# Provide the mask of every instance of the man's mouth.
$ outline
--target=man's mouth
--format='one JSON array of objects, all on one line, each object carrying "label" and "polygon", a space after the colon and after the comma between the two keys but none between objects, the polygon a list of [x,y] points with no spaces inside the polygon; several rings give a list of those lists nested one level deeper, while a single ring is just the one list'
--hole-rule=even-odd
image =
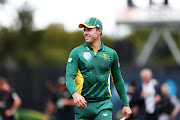
[{"label": "man's mouth", "polygon": [[85,36],[85,39],[89,39],[89,36]]}]

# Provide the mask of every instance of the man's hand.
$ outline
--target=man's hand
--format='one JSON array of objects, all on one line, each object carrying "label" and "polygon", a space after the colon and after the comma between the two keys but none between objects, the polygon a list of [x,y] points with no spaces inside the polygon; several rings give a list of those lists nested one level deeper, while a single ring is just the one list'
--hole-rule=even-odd
[{"label": "man's hand", "polygon": [[8,117],[12,116],[15,112],[13,110],[9,109],[5,111],[5,115]]},{"label": "man's hand", "polygon": [[74,100],[72,99],[62,98],[57,101],[61,102],[64,106],[74,106]]},{"label": "man's hand", "polygon": [[126,106],[122,108],[124,109],[122,111],[125,118],[126,119],[127,119],[131,116],[132,112],[130,108],[131,107]]},{"label": "man's hand", "polygon": [[86,104],[87,102],[84,97],[79,94],[80,93],[75,92],[72,96],[74,101],[74,103],[77,107],[81,109],[84,109],[88,106]]},{"label": "man's hand", "polygon": [[1,100],[0,103],[0,108],[4,108],[4,104]]},{"label": "man's hand", "polygon": [[145,98],[146,94],[146,92],[142,90],[141,93],[141,97],[144,98]]}]

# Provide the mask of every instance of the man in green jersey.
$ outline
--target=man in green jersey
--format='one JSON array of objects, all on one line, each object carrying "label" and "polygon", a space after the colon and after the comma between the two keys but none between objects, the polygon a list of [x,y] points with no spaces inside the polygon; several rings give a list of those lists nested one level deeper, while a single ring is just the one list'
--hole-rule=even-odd
[{"label": "man in green jersey", "polygon": [[111,95],[110,86],[110,77],[112,77],[115,86],[123,105],[122,111],[126,120],[130,116],[132,112],[129,106],[126,93],[123,79],[121,75],[119,62],[117,53],[112,49],[104,45],[101,41],[101,36],[103,27],[101,22],[99,19],[91,17],[84,23],[79,24],[79,28],[84,28],[84,32],[85,44],[75,48],[71,52],[68,59],[66,70],[66,85],[74,100],[75,106],[74,110],[75,116],[75,120],[112,120],[112,113],[113,105],[110,99]]}]

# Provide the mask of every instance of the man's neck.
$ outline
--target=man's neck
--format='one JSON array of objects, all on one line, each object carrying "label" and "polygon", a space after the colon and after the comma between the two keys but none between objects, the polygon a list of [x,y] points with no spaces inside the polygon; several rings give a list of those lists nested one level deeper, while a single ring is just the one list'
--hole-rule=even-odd
[{"label": "man's neck", "polygon": [[90,44],[91,47],[97,51],[101,48],[101,41],[100,40],[92,44]]}]

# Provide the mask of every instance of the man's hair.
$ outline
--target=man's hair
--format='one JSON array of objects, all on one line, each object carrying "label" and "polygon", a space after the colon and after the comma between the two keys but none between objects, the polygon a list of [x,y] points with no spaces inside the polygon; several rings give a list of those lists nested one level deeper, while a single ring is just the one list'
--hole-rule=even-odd
[{"label": "man's hair", "polygon": [[140,75],[141,77],[146,73],[150,74],[152,77],[152,70],[148,68],[145,68],[140,71]]},{"label": "man's hair", "polygon": [[[97,28],[96,26],[97,31],[100,30],[100,28]],[[102,31],[101,34],[102,36]],[[101,29],[101,30],[102,30],[103,29]]]},{"label": "man's hair", "polygon": [[1,76],[0,77],[0,85],[4,83],[8,83],[7,82],[6,78],[5,78]]}]

